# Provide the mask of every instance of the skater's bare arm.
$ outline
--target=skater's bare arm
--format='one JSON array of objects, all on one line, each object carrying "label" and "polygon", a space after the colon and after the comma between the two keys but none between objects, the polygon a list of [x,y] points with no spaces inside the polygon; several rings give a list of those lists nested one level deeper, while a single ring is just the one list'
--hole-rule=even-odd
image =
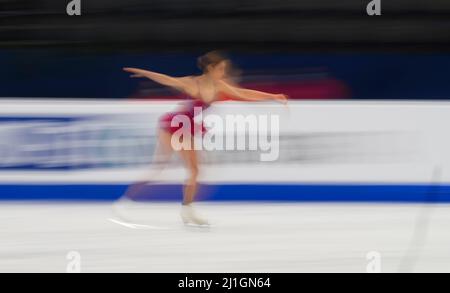
[{"label": "skater's bare arm", "polygon": [[237,87],[229,84],[223,81],[219,81],[219,89],[228,95],[236,99],[237,100],[252,101],[271,100],[275,100],[284,103],[287,101],[287,96],[283,94],[275,94],[254,90]]},{"label": "skater's bare arm", "polygon": [[181,91],[187,92],[191,92],[192,82],[192,77],[174,77],[167,75],[142,69],[125,67],[123,70],[134,74],[130,77],[144,77],[152,80],[160,84],[167,86],[172,87]]}]

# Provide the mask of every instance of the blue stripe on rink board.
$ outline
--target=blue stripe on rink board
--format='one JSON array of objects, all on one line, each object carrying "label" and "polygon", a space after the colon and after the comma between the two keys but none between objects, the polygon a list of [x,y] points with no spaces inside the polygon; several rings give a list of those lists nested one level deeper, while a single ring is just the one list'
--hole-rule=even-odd
[{"label": "blue stripe on rink board", "polygon": [[[201,185],[198,197],[199,200],[236,201],[291,201],[360,202],[450,202],[450,185],[393,184],[370,185],[366,184],[290,184],[234,184],[232,185]],[[0,188],[0,200],[93,200],[97,201],[118,199],[128,187],[126,185],[86,184],[55,185],[31,184],[18,185],[14,184],[2,184]],[[180,201],[182,197],[182,185],[149,185],[141,189],[136,200],[175,201]]]}]

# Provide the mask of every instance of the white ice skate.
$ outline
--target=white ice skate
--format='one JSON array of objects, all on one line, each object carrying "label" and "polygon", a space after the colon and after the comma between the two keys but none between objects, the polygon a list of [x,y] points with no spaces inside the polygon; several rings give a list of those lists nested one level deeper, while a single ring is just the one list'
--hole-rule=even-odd
[{"label": "white ice skate", "polygon": [[131,220],[128,216],[124,215],[127,214],[123,211],[135,204],[134,203],[133,201],[127,197],[123,197],[114,202],[111,209],[112,214],[112,218],[114,218],[123,222],[131,222]]},{"label": "white ice skate", "polygon": [[205,219],[200,218],[195,212],[191,205],[190,204],[188,205],[183,205],[182,208],[181,213],[181,217],[185,225],[190,225],[205,226],[205,227],[209,226],[209,222]]}]

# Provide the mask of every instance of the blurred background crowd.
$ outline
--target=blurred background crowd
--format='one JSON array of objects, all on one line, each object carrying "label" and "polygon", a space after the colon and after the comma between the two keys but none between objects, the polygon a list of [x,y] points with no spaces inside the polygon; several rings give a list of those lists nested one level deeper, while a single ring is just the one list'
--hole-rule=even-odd
[{"label": "blurred background crowd", "polygon": [[142,67],[174,75],[187,75],[200,73],[196,66],[196,56],[213,49],[226,50],[243,73],[240,82],[245,86],[262,90],[283,92],[295,99],[445,99],[450,98],[450,53],[450,2],[446,0],[398,0],[381,2],[381,16],[368,16],[365,9],[370,0],[283,0],[235,0],[219,1],[197,0],[81,0],[81,16],[67,16],[66,8],[70,0],[0,0],[0,97],[107,98],[170,99],[179,97],[177,93],[170,92],[149,81],[131,80],[120,70],[124,66]]}]

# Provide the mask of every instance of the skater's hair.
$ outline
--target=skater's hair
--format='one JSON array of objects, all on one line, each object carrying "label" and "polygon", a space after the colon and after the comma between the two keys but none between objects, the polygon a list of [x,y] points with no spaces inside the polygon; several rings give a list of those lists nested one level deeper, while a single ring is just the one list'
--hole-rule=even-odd
[{"label": "skater's hair", "polygon": [[215,50],[207,53],[199,57],[198,56],[197,63],[198,67],[204,72],[206,73],[208,71],[208,67],[211,66],[215,66],[224,61],[228,61],[230,59],[221,51]]}]

